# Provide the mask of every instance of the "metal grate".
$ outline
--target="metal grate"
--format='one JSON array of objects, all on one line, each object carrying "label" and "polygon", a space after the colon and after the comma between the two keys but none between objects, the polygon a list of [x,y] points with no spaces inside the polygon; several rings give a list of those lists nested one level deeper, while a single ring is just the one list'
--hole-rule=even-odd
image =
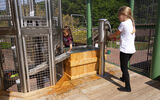
[{"label": "metal grate", "polygon": [[27,76],[28,78],[30,91],[36,90],[39,89],[50,86],[50,79],[49,62],[49,50],[48,43],[49,45],[48,36],[25,36],[25,41],[24,39],[25,45],[24,43],[25,47],[26,59],[26,63],[27,71],[29,76]]},{"label": "metal grate", "polygon": [[9,0],[1,0],[0,3],[0,13],[1,17],[3,15],[10,15],[10,4]]},{"label": "metal grate", "polygon": [[135,0],[135,4],[134,15],[136,23],[137,24],[155,24],[155,23],[157,20],[157,13],[158,7],[158,3],[157,1],[159,0]]},{"label": "metal grate", "polygon": [[21,88],[19,74],[18,64],[17,57],[16,48],[17,50],[16,43],[16,38],[14,37],[2,37],[4,38],[0,38],[0,57],[1,55],[0,64],[2,65],[0,65],[2,72],[2,79],[4,87],[5,90],[10,91],[21,92]]},{"label": "metal grate", "polygon": [[136,49],[137,51],[133,56],[130,63],[131,65],[131,67],[130,68],[135,71],[139,72],[148,76],[150,75],[150,71],[152,58],[153,47],[154,39],[155,29],[151,29],[147,28],[149,29],[137,29],[136,35],[137,33],[136,40]]},{"label": "metal grate", "polygon": [[60,80],[63,75],[63,65],[62,64],[64,63],[57,63],[56,66],[56,76],[57,82]]},{"label": "metal grate", "polygon": [[[57,35],[53,35],[54,40],[54,44],[55,56],[57,56],[61,54],[61,34],[55,34]],[[55,31],[56,31],[56,30],[55,29]]]},{"label": "metal grate", "polygon": [[150,75],[150,71],[152,59],[153,46],[154,40],[155,31],[155,27],[157,19],[158,9],[158,0],[135,0],[135,6],[134,15],[137,27],[136,38],[136,47],[137,51],[132,58],[130,64],[131,62],[131,67],[129,67],[133,70],[148,76]]},{"label": "metal grate", "polygon": [[51,3],[52,1],[53,13],[53,24],[54,26],[58,26],[60,23],[59,24],[60,15],[60,11],[59,13],[60,9],[59,4],[59,0],[52,0]]},{"label": "metal grate", "polygon": [[[136,38],[135,42],[136,52],[133,56],[130,61],[130,66],[131,64],[130,69],[131,69],[135,71],[145,75],[148,76],[150,75],[151,62],[152,58],[153,47],[154,39],[155,29],[151,29],[149,28],[143,29],[143,28],[141,29],[137,28],[136,31]],[[106,49],[107,57],[107,61],[114,64],[119,65],[120,65],[119,56],[119,48],[120,44],[118,39],[117,41],[110,41],[107,45],[107,51]]]},{"label": "metal grate", "polygon": [[32,26],[37,27],[48,26],[48,13],[47,15],[48,11],[47,6],[48,6],[47,4],[47,0],[19,0],[20,7],[19,11],[20,9],[21,17],[21,22],[24,28],[25,27],[34,27]]},{"label": "metal grate", "polygon": [[[157,1],[159,0],[135,0],[135,4],[134,15],[136,23],[136,35],[135,44],[137,52],[134,54],[130,61],[130,69],[145,75],[148,76],[150,75],[150,71],[152,58],[153,47],[154,39],[155,29],[155,25],[157,18],[157,13],[158,15],[157,9],[158,5]],[[107,59],[108,62],[113,63],[119,65],[120,65],[119,58],[119,41],[114,41],[116,42],[111,42],[108,44],[110,48],[106,49],[112,52],[110,53],[112,54],[108,54]]]},{"label": "metal grate", "polygon": [[0,3],[0,27],[8,27],[12,25],[11,18],[11,13],[10,0],[1,0]]}]

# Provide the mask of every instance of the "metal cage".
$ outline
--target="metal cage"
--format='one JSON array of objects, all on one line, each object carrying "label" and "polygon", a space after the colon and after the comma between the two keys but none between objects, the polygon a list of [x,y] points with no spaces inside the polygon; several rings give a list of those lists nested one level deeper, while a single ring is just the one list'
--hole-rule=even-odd
[{"label": "metal cage", "polygon": [[4,90],[10,91],[21,92],[28,92],[39,89],[47,87],[56,84],[57,80],[61,77],[63,73],[62,58],[64,58],[63,50],[62,45],[63,45],[62,38],[61,29],[62,27],[61,0],[3,0],[0,4],[0,72],[1,78],[0,80]]}]

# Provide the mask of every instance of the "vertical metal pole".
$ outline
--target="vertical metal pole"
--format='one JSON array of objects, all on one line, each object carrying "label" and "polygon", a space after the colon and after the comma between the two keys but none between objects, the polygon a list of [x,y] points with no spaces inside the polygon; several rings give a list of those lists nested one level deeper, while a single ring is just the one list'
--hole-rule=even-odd
[{"label": "vertical metal pole", "polygon": [[105,40],[106,34],[105,23],[106,19],[100,19],[99,22],[99,31],[100,37],[99,38],[100,52],[99,66],[99,75],[103,77],[105,73],[105,42],[106,38]]},{"label": "vertical metal pole", "polygon": [[134,2],[135,4],[134,0],[130,0],[130,7],[132,11],[132,17],[134,14]]},{"label": "vertical metal pole", "polygon": [[63,35],[61,29],[63,28],[62,15],[62,9],[61,0],[59,0],[59,13],[60,11],[59,16],[60,17],[59,20],[60,28],[61,40],[61,54],[63,51]]},{"label": "vertical metal pole", "polygon": [[[24,2],[22,4],[22,1],[20,0],[18,2],[19,6],[18,4],[19,8],[19,13],[20,17],[21,27],[26,26],[27,26],[27,22],[23,20],[22,7],[21,3],[22,5]],[[25,17],[25,12],[24,15]],[[22,24],[25,23],[24,25]]]},{"label": "vertical metal pole", "polygon": [[3,67],[2,69],[3,65],[3,60],[1,46],[0,49],[0,90],[3,90],[4,88],[4,82],[3,84],[4,77],[3,74],[4,76],[3,71]]},{"label": "vertical metal pole", "polygon": [[91,0],[87,0],[87,45],[92,45],[92,24],[91,11]]},{"label": "vertical metal pole", "polygon": [[48,0],[48,6],[49,12],[48,10],[49,16],[49,21],[50,35],[49,34],[50,42],[50,50],[51,56],[50,54],[51,66],[50,70],[51,76],[50,74],[51,78],[51,85],[55,85],[56,83],[56,72],[55,59],[54,43],[53,42],[53,32],[52,28],[53,30],[52,21],[52,15],[53,17],[52,13],[53,15],[52,10],[52,5],[51,7],[52,1],[50,0]]},{"label": "vertical metal pole", "polygon": [[16,26],[18,34],[17,35],[17,43],[19,55],[17,56],[19,56],[19,60],[20,66],[19,66],[21,70],[20,69],[21,78],[22,86],[22,90],[25,94],[27,91],[26,76],[25,72],[24,57],[23,51],[22,36],[20,26],[20,24],[18,10],[17,0],[14,0],[15,11],[16,17],[15,16],[16,20],[15,18],[16,22]]},{"label": "vertical metal pole", "polygon": [[26,45],[25,38],[25,37],[22,38],[23,42],[24,54],[25,63],[26,71],[27,87],[28,92],[32,91],[31,90],[30,87],[31,89],[30,84],[29,72],[28,69],[29,69],[28,66],[27,54],[26,50],[26,46],[25,43]]},{"label": "vertical metal pole", "polygon": [[[65,52],[64,51],[63,44],[63,35],[62,31],[63,27],[62,16],[62,7],[61,0],[59,0],[59,4],[58,2],[59,6],[59,15],[60,19],[59,17],[60,29],[60,33],[59,31],[60,35],[61,38],[60,39],[61,41],[61,45],[60,43],[61,47],[61,53]],[[62,70],[62,74],[64,74],[64,64],[65,63],[61,62]]]},{"label": "vertical metal pole", "polygon": [[48,2],[49,1],[45,0],[45,6],[46,10],[45,8],[46,12],[46,20],[47,24],[46,22],[48,28],[49,26],[49,19],[48,15],[49,17],[48,12]]},{"label": "vertical metal pole", "polygon": [[[135,1],[134,0],[130,0],[130,5],[132,16],[134,16],[134,5]],[[128,67],[130,67],[130,60],[128,63]]]},{"label": "vertical metal pole", "polygon": [[158,19],[156,28],[156,32],[154,42],[154,46],[152,60],[151,76],[152,79],[154,79],[160,76],[160,0],[158,0],[158,14],[157,12],[158,18],[157,16]]}]

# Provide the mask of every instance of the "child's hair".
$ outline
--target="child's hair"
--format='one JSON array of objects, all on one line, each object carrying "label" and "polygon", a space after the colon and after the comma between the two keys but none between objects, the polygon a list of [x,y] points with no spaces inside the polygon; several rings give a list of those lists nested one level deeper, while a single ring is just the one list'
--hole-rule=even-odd
[{"label": "child's hair", "polygon": [[126,16],[132,20],[133,26],[133,30],[132,34],[136,32],[134,19],[132,15],[131,8],[127,6],[123,6],[119,9],[118,14],[121,15],[121,14]]},{"label": "child's hair", "polygon": [[69,35],[69,36],[73,38],[72,35],[72,34],[71,30],[69,26],[64,26],[63,32],[67,32]]}]

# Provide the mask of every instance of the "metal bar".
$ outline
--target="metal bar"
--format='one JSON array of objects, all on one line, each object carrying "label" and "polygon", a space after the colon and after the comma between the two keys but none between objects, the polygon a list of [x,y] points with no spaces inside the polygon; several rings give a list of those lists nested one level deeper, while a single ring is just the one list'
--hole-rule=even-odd
[{"label": "metal bar", "polygon": [[[61,0],[59,0],[59,8],[60,16],[59,14],[60,18],[59,17],[60,21],[59,19],[60,27],[61,40],[63,40],[63,35],[61,29],[63,28],[62,15],[62,9]],[[63,41],[61,41],[61,52],[64,52],[63,43]]]},{"label": "metal bar", "polygon": [[53,24],[52,19],[52,15],[53,17],[52,12],[52,6],[51,8],[52,1],[50,0],[48,0],[48,6],[49,12],[48,10],[49,16],[49,23],[50,31],[49,29],[50,32],[49,37],[50,47],[49,45],[50,49],[49,47],[50,51],[49,53],[50,53],[49,57],[50,55],[50,64],[51,62],[50,67],[50,72],[51,76],[50,74],[51,78],[50,76],[51,80],[51,85],[55,85],[56,83],[56,73],[55,58],[54,46],[53,39],[53,32],[52,27],[53,29],[52,22]]},{"label": "metal bar", "polygon": [[30,12],[29,16],[32,16],[30,15],[32,11],[35,11],[31,8],[33,8],[32,5],[32,3],[33,5],[32,0],[29,0],[29,6]]},{"label": "metal bar", "polygon": [[[18,2],[19,6],[19,11],[20,19],[21,25],[20,23],[21,27],[25,27],[24,26],[23,22],[24,24],[23,20],[22,9],[22,4],[21,6],[22,2],[21,0],[17,0],[20,2]],[[23,1],[23,3],[24,3],[24,2]]]},{"label": "metal bar", "polygon": [[49,23],[48,14],[48,7],[47,3],[48,5],[47,0],[45,0],[45,4],[46,12],[46,17],[45,15],[47,23],[47,27],[49,27]]},{"label": "metal bar", "polygon": [[65,60],[70,57],[70,54],[68,53],[64,53],[60,55],[55,57],[55,64],[59,63]]},{"label": "metal bar", "polygon": [[159,62],[160,56],[160,0],[158,0],[158,14],[157,12],[158,18],[157,16],[158,19],[156,29],[155,39],[154,42],[154,46],[152,59],[152,63],[151,74],[151,78],[154,79],[159,77],[160,75],[160,66],[159,68],[160,64],[160,60]]},{"label": "metal bar", "polygon": [[[10,0],[8,0],[8,5],[9,9],[8,7],[10,17],[11,15],[11,4]],[[11,21],[8,21],[9,27],[11,27]]]},{"label": "metal bar", "polygon": [[48,35],[49,31],[49,28],[33,28],[27,29],[29,28],[23,28],[22,30],[21,28],[21,33],[22,31],[23,35],[30,35],[34,36],[35,35],[36,37],[37,34],[42,35]]},{"label": "metal bar", "polygon": [[5,21],[12,20],[11,16],[9,15],[0,15],[0,19],[1,21]]},{"label": "metal bar", "polygon": [[146,29],[150,28],[151,29],[155,29],[156,25],[154,24],[137,24],[136,27],[138,29]]},{"label": "metal bar", "polygon": [[[62,3],[61,3],[61,0],[58,1],[59,2],[58,5],[59,5],[59,23],[61,24],[59,26],[60,26],[59,32],[60,32],[60,40],[61,40],[60,47],[61,47],[61,53],[63,53],[64,52],[64,48],[63,48],[63,33],[62,33],[62,29],[63,29],[63,22],[62,19],[64,19],[62,18]],[[64,65],[63,62],[61,62],[61,66],[62,66],[62,74],[64,74]],[[55,64],[56,64],[56,60],[55,60]],[[56,59],[56,58],[55,58]]]},{"label": "metal bar", "polygon": [[28,92],[30,92],[31,91],[30,84],[29,72],[28,69],[29,71],[28,65],[27,54],[26,47],[25,43],[26,44],[24,35],[23,38],[22,37],[23,41],[24,54],[24,58],[25,62],[26,72],[27,84]]},{"label": "metal bar", "polygon": [[17,33],[18,32],[17,36],[18,42],[17,40],[18,44],[17,42],[18,46],[19,58],[19,62],[21,66],[19,66],[21,70],[21,73],[20,71],[22,78],[21,76],[22,80],[21,78],[23,91],[24,92],[26,93],[27,91],[26,76],[24,75],[26,75],[25,71],[24,58],[23,50],[22,37],[20,26],[19,18],[18,9],[17,0],[14,0],[15,11],[16,17],[15,16],[16,20],[17,27],[16,25],[17,29]]},{"label": "metal bar", "polygon": [[92,24],[91,11],[91,0],[87,0],[87,43],[88,45],[92,45]]}]

